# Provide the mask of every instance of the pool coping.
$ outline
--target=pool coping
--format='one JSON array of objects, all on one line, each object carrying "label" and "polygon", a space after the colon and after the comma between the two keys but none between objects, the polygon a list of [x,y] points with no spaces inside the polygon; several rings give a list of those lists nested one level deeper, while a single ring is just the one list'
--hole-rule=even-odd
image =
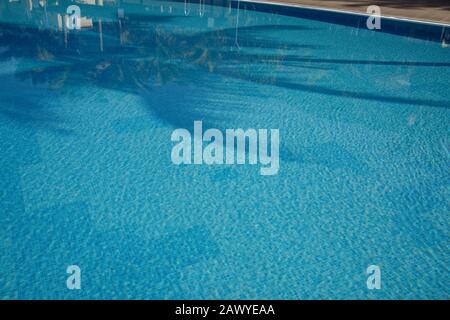
[{"label": "pool coping", "polygon": [[[356,29],[367,28],[365,25],[368,18],[372,16],[370,13],[356,12],[326,8],[320,8],[302,5],[269,0],[223,0],[228,3],[235,9],[241,5],[244,9],[248,6],[253,7],[253,10],[281,15],[313,20],[356,28]],[[441,43],[442,48],[450,48],[450,25],[445,23],[423,21],[419,20],[379,15],[383,27],[370,30],[374,32],[378,32],[419,39],[434,42]],[[171,0],[174,1],[184,1],[182,0]],[[197,2],[202,0],[193,0]]]},{"label": "pool coping", "polygon": [[[273,1],[255,0],[230,0],[234,2],[256,3],[279,6],[299,8],[313,10],[323,11],[335,13],[346,14],[361,16],[366,17],[370,17],[371,15],[367,13],[351,11],[340,9],[335,9],[327,8],[316,6],[305,5],[296,3],[289,3]],[[384,19],[413,23],[424,24],[441,27],[450,27],[450,23],[438,22],[428,21],[424,20],[420,20],[404,17],[398,17],[389,15],[385,15],[381,14],[380,17]]]}]

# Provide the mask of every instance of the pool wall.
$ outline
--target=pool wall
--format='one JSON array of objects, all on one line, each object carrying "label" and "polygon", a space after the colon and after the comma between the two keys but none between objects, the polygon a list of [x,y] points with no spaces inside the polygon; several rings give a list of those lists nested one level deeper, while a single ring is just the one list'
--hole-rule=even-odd
[{"label": "pool wall", "polygon": [[[233,8],[239,8],[245,10],[252,10],[282,15],[314,20],[323,22],[343,25],[356,28],[366,28],[366,22],[369,15],[358,13],[348,12],[336,10],[307,7],[277,3],[273,3],[254,1],[238,0],[213,0],[211,1],[203,1],[208,5],[216,5],[225,6]],[[445,24],[435,23],[381,16],[381,30],[373,30],[376,32],[383,32],[403,36],[436,42],[441,42],[445,39],[447,44],[450,40],[450,26]],[[200,0],[192,0],[188,3],[199,3]],[[185,2],[185,0],[173,0],[176,2]]]}]

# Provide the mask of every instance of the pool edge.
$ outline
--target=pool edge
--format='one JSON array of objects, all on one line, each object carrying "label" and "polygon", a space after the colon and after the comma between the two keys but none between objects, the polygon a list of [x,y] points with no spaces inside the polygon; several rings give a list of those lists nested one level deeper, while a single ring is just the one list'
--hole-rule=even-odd
[{"label": "pool edge", "polygon": [[[370,14],[362,12],[351,11],[340,9],[335,9],[315,6],[311,6],[297,3],[287,3],[274,1],[254,0],[230,0],[233,2],[258,3],[268,5],[282,6],[286,7],[299,8],[310,10],[315,10],[341,14],[357,15],[358,16],[369,17]],[[400,16],[382,15],[381,14],[381,18],[384,19],[399,21],[413,23],[430,25],[440,27],[450,28],[450,23],[446,23],[442,22],[427,20],[419,20]]]}]

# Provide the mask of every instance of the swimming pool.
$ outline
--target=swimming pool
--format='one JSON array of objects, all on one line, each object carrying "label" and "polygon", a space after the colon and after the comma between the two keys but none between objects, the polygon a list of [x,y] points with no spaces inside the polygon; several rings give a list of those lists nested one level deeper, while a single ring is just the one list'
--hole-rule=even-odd
[{"label": "swimming pool", "polygon": [[[65,32],[58,19],[66,10],[68,2],[25,10],[22,2],[3,3],[0,7],[0,78],[1,214],[0,297],[27,299],[143,298],[156,299],[448,299],[450,286],[448,270],[449,192],[450,50],[434,39],[395,32],[377,32],[334,21],[277,14],[278,6],[264,11],[249,3],[212,5],[195,3],[146,1],[141,4],[121,4],[122,12],[114,5],[94,6],[79,4],[86,28]],[[278,128],[280,132],[280,169],[277,175],[261,176],[256,165],[174,165],[171,161],[171,134],[176,127],[192,130],[196,120],[203,121],[203,128]],[[379,265],[382,273],[382,290],[367,290],[367,265]],[[81,267],[82,290],[67,290],[67,266],[74,264]]]}]

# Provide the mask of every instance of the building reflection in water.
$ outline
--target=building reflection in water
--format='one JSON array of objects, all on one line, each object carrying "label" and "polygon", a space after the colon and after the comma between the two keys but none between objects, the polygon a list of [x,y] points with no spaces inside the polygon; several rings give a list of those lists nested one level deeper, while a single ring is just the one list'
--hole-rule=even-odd
[{"label": "building reflection in water", "polygon": [[[65,62],[46,68],[45,73],[42,66],[30,69],[27,74],[36,82],[47,82],[52,89],[61,88],[68,80],[68,74],[76,74],[84,80],[98,82],[107,81],[134,91],[148,89],[148,85],[159,85],[172,81],[189,72],[192,67],[200,67],[210,72],[218,72],[218,65],[223,75],[249,79],[257,82],[270,83],[276,80],[273,71],[283,63],[282,50],[287,48],[289,44],[275,41],[259,40],[251,36],[252,29],[240,40],[239,45],[251,48],[265,48],[280,50],[278,55],[243,55],[238,51],[237,11],[232,9],[231,1],[213,0],[168,2],[147,0],[124,0],[118,1],[96,0],[80,0],[76,1],[58,0],[1,0],[0,22],[3,30],[0,35],[0,46],[9,47],[1,56],[25,57],[48,62]],[[68,30],[65,21],[69,18],[66,12],[68,5],[78,5],[81,10],[81,30]],[[256,73],[251,72],[252,62],[256,59],[270,69],[264,74],[260,70]],[[254,15],[246,17],[245,12],[246,8],[241,7],[239,17],[241,26],[246,24],[245,18],[254,20],[246,22],[255,24]],[[239,65],[239,68],[226,68],[230,64]],[[182,19],[191,19],[187,24]],[[26,76],[24,71],[20,77]]]}]

